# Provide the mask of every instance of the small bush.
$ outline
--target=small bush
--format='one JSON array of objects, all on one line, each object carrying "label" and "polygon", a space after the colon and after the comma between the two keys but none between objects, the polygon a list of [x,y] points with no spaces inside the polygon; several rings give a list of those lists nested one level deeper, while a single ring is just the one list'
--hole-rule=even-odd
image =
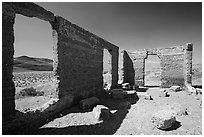
[{"label": "small bush", "polygon": [[30,88],[25,88],[19,92],[16,96],[16,100],[17,99],[28,96],[43,96],[44,94],[44,92],[39,91],[35,91],[37,90],[32,87],[28,87]]}]

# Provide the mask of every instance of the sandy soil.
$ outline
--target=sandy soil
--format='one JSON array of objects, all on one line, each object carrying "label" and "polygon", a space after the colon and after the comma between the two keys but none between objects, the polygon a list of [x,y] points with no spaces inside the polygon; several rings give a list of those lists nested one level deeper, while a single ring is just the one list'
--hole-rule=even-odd
[{"label": "sandy soil", "polygon": [[[146,100],[142,97],[145,92],[138,92],[138,96],[141,97],[139,100],[131,99],[133,98],[123,99],[114,99],[107,95],[100,98],[102,104],[106,106],[110,109],[113,114],[109,120],[105,121],[97,121],[93,116],[92,110],[84,111],[80,109],[78,105],[72,107],[72,108],[65,110],[61,113],[54,119],[48,122],[42,126],[35,130],[19,131],[19,134],[64,134],[85,135],[89,134],[102,135],[141,135],[143,134],[148,135],[152,135],[156,134],[159,135],[164,134],[171,135],[175,134],[184,135],[202,135],[202,108],[200,106],[202,99],[202,95],[189,94],[185,91],[176,92],[170,92],[170,97],[159,97],[159,88],[149,88],[146,93],[150,94],[153,98],[153,100]],[[151,117],[153,113],[161,109],[167,105],[179,105],[187,108],[188,115],[184,116],[177,116],[176,119],[177,120],[176,124],[167,130],[160,130],[154,127],[151,122]],[[130,110],[121,110],[119,107],[119,103],[126,100],[132,103]]]}]

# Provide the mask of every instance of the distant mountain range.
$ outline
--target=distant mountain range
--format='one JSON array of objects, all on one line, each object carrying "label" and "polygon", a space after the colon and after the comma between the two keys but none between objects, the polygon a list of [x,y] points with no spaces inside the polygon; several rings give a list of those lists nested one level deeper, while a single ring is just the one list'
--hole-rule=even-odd
[{"label": "distant mountain range", "polygon": [[37,58],[25,56],[21,56],[19,57],[15,57],[14,60],[14,64],[13,71],[16,72],[33,71],[52,71],[53,69],[53,60],[45,58]]},{"label": "distant mountain range", "polygon": [[[53,69],[53,60],[45,58],[37,58],[25,56],[21,56],[19,57],[15,57],[14,59],[14,63],[13,72],[17,72],[34,71],[52,71]],[[150,82],[155,81],[155,82],[159,81],[161,72],[159,62],[146,61],[145,67],[146,65],[145,74],[148,80],[147,82],[147,84],[149,80]],[[193,64],[193,72],[192,70],[193,76],[193,84],[198,85],[202,85],[202,64]],[[104,61],[104,71],[110,71],[111,69],[110,61]],[[119,74],[121,72],[120,68],[119,70]],[[122,62],[118,63],[121,64],[121,63]]]}]

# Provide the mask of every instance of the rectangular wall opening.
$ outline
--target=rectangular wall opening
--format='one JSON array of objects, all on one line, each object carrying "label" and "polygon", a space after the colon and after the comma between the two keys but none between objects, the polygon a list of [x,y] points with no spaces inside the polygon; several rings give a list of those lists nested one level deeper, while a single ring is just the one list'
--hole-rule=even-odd
[{"label": "rectangular wall opening", "polygon": [[145,59],[145,86],[160,86],[161,84],[161,71],[160,60],[158,56],[156,55],[148,55],[147,59]]},{"label": "rectangular wall opening", "polygon": [[112,65],[111,59],[111,55],[107,49],[104,49],[103,52],[103,84],[104,90],[109,90],[112,84],[112,67],[111,63]]},{"label": "rectangular wall opening", "polygon": [[51,25],[47,22],[40,20],[36,18],[30,18],[17,14],[16,17],[14,27],[14,34],[15,38],[14,45],[14,58],[13,75],[13,79],[15,86],[15,109],[21,112],[26,113],[26,112],[38,109],[46,103],[53,99],[58,99],[58,93],[56,92],[56,88],[57,84],[54,76],[53,69],[53,42]]}]

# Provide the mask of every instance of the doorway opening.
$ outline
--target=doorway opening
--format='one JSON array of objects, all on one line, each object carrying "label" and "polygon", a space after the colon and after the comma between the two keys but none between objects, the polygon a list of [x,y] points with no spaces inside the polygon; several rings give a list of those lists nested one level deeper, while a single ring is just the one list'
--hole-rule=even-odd
[{"label": "doorway opening", "polygon": [[148,55],[146,60],[145,58],[145,86],[160,86],[161,84],[161,71],[160,60],[158,56],[156,55]]},{"label": "doorway opening", "polygon": [[103,84],[104,90],[109,90],[112,84],[112,67],[111,63],[112,65],[111,59],[111,55],[107,49],[104,49],[103,52]]},{"label": "doorway opening", "polygon": [[15,109],[21,112],[25,113],[29,111],[35,110],[39,108],[49,101],[53,98],[57,100],[58,94],[56,90],[56,86],[57,86],[53,71],[53,44],[52,31],[51,27],[49,23],[39,19],[35,18],[30,18],[17,14],[16,15],[14,27],[14,34],[15,38],[14,45],[14,56],[13,75],[13,79],[15,86]]}]

